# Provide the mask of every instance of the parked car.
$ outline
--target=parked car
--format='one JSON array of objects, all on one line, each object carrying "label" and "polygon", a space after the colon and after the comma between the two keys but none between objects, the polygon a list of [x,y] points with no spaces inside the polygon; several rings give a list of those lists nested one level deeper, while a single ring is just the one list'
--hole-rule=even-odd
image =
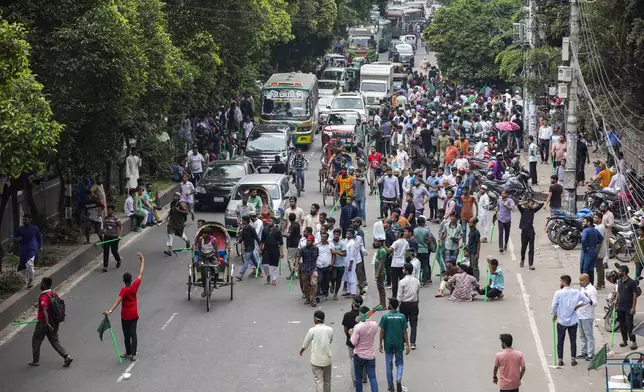
[{"label": "parked car", "polygon": [[360,114],[361,119],[365,124],[367,121],[369,112],[367,106],[366,101],[362,93],[358,92],[352,92],[350,93],[343,93],[337,94],[334,98],[332,103],[330,107],[333,110],[357,110]]},{"label": "parked car", "polygon": [[195,207],[200,209],[224,207],[228,204],[232,190],[239,180],[248,175],[256,172],[255,168],[249,159],[241,160],[225,160],[215,161],[209,164],[202,177],[197,184],[195,198]]},{"label": "parked car", "polygon": [[361,120],[360,113],[356,110],[347,109],[345,110],[332,110],[329,114],[325,122],[322,133],[322,143],[323,145],[327,143],[331,140],[335,140],[339,136],[343,144],[347,146],[353,146],[355,143],[355,136],[354,132],[357,120]]},{"label": "parked car", "polygon": [[[328,114],[331,110],[330,107],[332,103],[334,96],[330,95],[331,96],[320,96],[317,101],[316,108],[318,116],[318,120],[319,124],[323,124],[328,116]],[[318,133],[321,129],[321,126],[318,126]]]},{"label": "parked car", "polygon": [[291,131],[289,125],[285,124],[260,124],[254,128],[249,136],[246,147],[246,155],[252,162],[258,173],[268,173],[270,169],[275,163],[275,156],[280,156],[281,161],[288,166],[289,160],[289,154],[291,143]]},{"label": "parked car", "polygon": [[280,223],[282,218],[279,210],[283,211],[288,207],[288,198],[295,194],[295,190],[290,181],[288,176],[284,174],[250,174],[241,179],[234,188],[231,194],[231,198],[226,208],[225,215],[225,224],[226,228],[235,229],[238,227],[236,212],[236,207],[241,201],[243,193],[255,187],[261,186],[267,190],[271,198],[273,212]]}]

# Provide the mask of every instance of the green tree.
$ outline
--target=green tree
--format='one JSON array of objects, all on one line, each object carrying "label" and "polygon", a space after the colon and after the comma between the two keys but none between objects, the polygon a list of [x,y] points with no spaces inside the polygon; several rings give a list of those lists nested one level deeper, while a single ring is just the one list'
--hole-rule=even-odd
[{"label": "green tree", "polygon": [[432,51],[437,52],[438,64],[443,73],[451,79],[460,81],[484,83],[493,82],[499,79],[498,72],[498,66],[495,62],[495,57],[509,42],[502,40],[491,40],[498,35],[502,35],[511,28],[512,16],[520,7],[520,2],[516,0],[493,0],[489,2],[462,0],[455,0],[445,7],[438,9],[432,22],[424,32],[424,37]]},{"label": "green tree", "polygon": [[[2,198],[0,204],[0,224],[2,223],[4,211],[11,196],[15,197],[19,184],[29,188],[29,174],[43,170],[46,155],[55,152],[62,126],[53,119],[51,108],[43,93],[43,87],[36,79],[30,68],[30,47],[26,40],[26,31],[22,26],[0,19],[0,176],[3,180]],[[33,208],[31,213],[37,216],[37,211]],[[35,203],[29,203],[30,207],[35,207]]]}]

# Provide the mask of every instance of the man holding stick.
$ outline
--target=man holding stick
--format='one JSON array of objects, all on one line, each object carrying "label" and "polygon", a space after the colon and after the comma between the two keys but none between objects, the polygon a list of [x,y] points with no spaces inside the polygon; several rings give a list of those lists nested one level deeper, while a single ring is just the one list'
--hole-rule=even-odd
[{"label": "man holding stick", "polygon": [[104,232],[103,245],[103,267],[102,272],[108,272],[109,252],[111,251],[113,256],[116,261],[116,268],[120,268],[121,264],[121,258],[118,250],[121,234],[122,236],[122,225],[119,217],[114,214],[115,206],[111,204],[107,206],[107,215],[103,219]]}]

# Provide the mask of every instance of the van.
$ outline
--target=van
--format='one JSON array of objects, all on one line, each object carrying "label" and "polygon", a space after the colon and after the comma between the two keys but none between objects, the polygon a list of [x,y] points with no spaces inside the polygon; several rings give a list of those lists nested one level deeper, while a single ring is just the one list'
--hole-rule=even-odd
[{"label": "van", "polygon": [[360,91],[366,99],[367,105],[370,111],[378,108],[381,100],[385,100],[393,93],[394,75],[393,65],[366,64],[361,67],[360,74]]}]

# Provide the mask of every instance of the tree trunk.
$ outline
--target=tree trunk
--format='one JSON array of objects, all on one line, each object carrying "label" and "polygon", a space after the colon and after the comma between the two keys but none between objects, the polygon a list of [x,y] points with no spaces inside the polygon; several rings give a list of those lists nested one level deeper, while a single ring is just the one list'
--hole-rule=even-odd
[{"label": "tree trunk", "polygon": [[[9,201],[10,197],[10,192],[12,191],[11,187],[9,183],[5,183],[3,187],[1,200],[0,201],[0,228],[3,221],[5,211]],[[2,264],[4,256],[4,248],[0,245],[0,274],[2,271]]]},{"label": "tree trunk", "polygon": [[24,193],[26,202],[29,210],[29,212],[32,216],[32,220],[38,225],[42,225],[42,222],[40,222],[40,217],[37,206],[34,199],[32,185],[28,174],[24,173],[21,176],[21,180],[23,184]]},{"label": "tree trunk", "polygon": [[111,161],[107,161],[105,162],[106,168],[105,167],[104,186],[104,190],[106,194],[106,199],[108,203],[112,203],[114,202],[114,198],[112,194],[112,188],[111,184],[112,180],[112,165]]},{"label": "tree trunk", "polygon": [[10,187],[10,195],[12,208],[13,228],[15,231],[20,225],[20,205],[18,201],[18,195],[17,197],[18,187],[18,183],[16,178]]}]

